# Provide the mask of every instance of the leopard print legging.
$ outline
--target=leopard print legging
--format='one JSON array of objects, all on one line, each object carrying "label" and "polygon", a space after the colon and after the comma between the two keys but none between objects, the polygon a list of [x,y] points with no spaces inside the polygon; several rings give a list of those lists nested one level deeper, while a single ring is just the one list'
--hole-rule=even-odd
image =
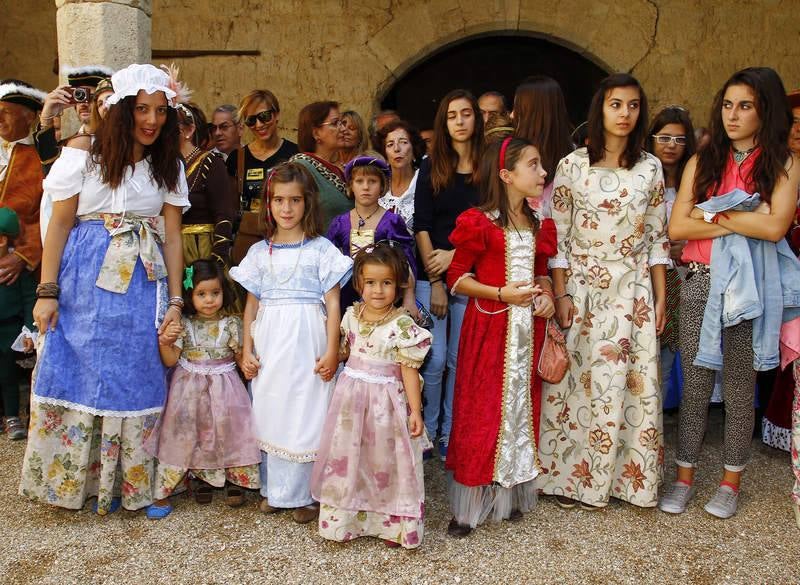
[{"label": "leopard print legging", "polygon": [[[714,387],[716,371],[692,365],[698,349],[704,311],[710,288],[710,273],[694,272],[688,276],[682,287],[680,302],[680,323],[679,342],[684,380],[684,386],[679,412],[678,444],[676,458],[680,465],[696,467],[702,445],[707,423],[708,408]],[[724,460],[725,468],[731,471],[742,471],[748,460],[754,425],[754,398],[756,374],[753,368],[752,331],[752,321],[745,321],[723,331],[723,367],[722,380],[725,405]]]}]

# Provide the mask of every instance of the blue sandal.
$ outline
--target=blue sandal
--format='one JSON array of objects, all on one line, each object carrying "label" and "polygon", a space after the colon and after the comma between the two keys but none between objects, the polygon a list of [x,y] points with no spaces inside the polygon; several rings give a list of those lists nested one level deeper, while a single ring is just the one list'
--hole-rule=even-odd
[{"label": "blue sandal", "polygon": [[146,518],[153,520],[158,520],[162,519],[166,517],[173,511],[173,507],[169,504],[164,506],[160,506],[156,504],[152,504],[146,508]]},{"label": "blue sandal", "polygon": [[111,499],[111,503],[108,509],[103,508],[99,508],[99,502],[96,500],[92,508],[95,513],[101,516],[104,516],[113,513],[119,509],[121,505],[121,498],[117,497]]}]

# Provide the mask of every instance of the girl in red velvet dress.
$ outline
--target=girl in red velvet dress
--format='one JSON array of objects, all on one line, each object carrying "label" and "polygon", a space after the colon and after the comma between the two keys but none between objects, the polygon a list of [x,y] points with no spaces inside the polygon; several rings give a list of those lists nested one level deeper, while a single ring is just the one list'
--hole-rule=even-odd
[{"label": "girl in red velvet dress", "polygon": [[551,283],[547,275],[547,259],[556,252],[556,229],[550,218],[541,222],[526,203],[526,197],[541,197],[546,177],[538,150],[526,140],[510,137],[486,151],[481,166],[483,205],[460,214],[450,238],[456,251],[448,273],[448,286],[455,292],[470,297],[463,324],[456,375],[453,423],[446,466],[450,472],[450,504],[454,517],[447,530],[452,537],[463,537],[484,520],[518,519],[535,505],[536,495],[534,480],[539,473],[537,442],[540,409],[541,381],[536,372],[546,321],[554,312]]}]

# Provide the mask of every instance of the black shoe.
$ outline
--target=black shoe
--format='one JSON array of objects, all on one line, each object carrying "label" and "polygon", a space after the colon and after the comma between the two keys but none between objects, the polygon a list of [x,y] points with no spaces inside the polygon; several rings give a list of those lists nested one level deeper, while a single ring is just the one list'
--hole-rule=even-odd
[{"label": "black shoe", "polygon": [[472,529],[471,526],[459,524],[454,517],[450,522],[447,529],[448,535],[454,538],[463,538],[467,536],[471,533]]},{"label": "black shoe", "polygon": [[522,512],[518,509],[513,509],[515,510],[512,510],[508,519],[509,521],[514,522],[518,522],[522,520],[523,520],[524,516]]}]

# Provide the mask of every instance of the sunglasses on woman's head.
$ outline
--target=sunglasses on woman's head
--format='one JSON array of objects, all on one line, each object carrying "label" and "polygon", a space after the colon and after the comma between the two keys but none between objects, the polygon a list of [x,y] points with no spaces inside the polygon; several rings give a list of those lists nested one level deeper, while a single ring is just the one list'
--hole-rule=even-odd
[{"label": "sunglasses on woman's head", "polygon": [[245,117],[244,122],[247,127],[254,127],[258,121],[259,122],[266,124],[272,121],[275,111],[270,109],[271,110],[266,110],[250,116]]}]

